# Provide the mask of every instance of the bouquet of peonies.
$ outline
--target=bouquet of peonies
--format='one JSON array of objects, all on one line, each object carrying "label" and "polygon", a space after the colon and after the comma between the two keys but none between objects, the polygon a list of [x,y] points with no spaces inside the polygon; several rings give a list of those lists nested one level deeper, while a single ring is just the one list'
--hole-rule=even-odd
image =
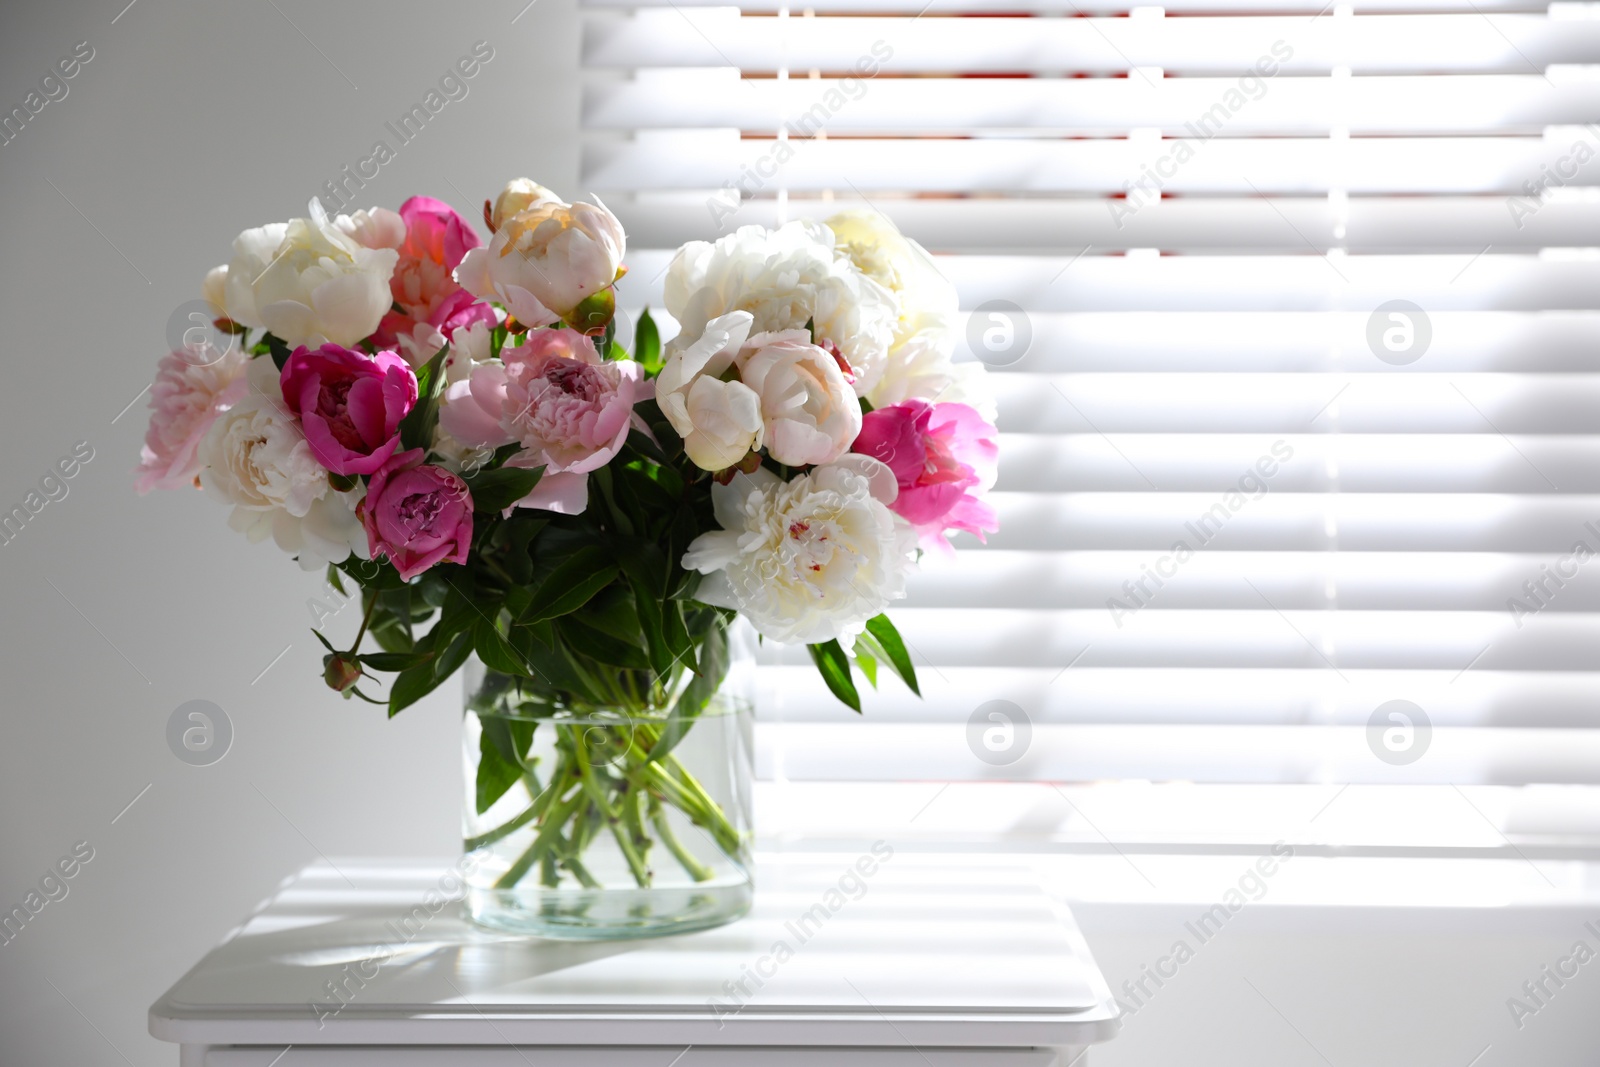
[{"label": "bouquet of peonies", "polygon": [[[995,530],[995,515],[982,498],[994,479],[997,445],[978,365],[952,363],[955,294],[923,250],[875,214],[855,213],[684,245],[665,274],[665,307],[680,329],[665,345],[647,311],[638,318],[631,353],[617,339],[614,286],[623,275],[624,229],[602,204],[568,203],[524,178],[484,205],[488,244],[449,206],[427,197],[331,219],[314,199],[307,217],[244,231],[202,287],[217,333],[161,360],[138,477],[139,490],[197,485],[232,508],[229,524],[255,541],[269,537],[308,570],[326,568],[335,587],[360,586],[365,617],[350,649],[326,648],[324,680],[342,694],[377,702],[364,680],[392,673],[386,701],[391,716],[437,687],[474,654],[495,674],[514,679],[518,706],[658,712],[689,722],[722,681],[727,624],[742,615],[768,640],[806,644],[832,693],[859,711],[852,667],[874,682],[880,663],[917,688],[910,657],[884,610],[902,595],[920,549],[949,551],[948,532]],[[653,734],[614,764],[617,789],[650,788],[650,764],[671,757]],[[698,811],[696,821],[716,829],[716,812]]]}]

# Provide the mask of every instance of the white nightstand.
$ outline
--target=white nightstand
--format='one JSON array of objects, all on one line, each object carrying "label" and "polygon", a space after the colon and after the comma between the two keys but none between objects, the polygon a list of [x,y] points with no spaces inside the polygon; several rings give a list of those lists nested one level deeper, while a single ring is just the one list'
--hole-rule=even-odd
[{"label": "white nightstand", "polygon": [[993,857],[930,857],[895,853],[862,876],[854,854],[770,853],[759,858],[753,914],[725,928],[648,941],[577,943],[514,938],[475,927],[460,917],[449,863],[352,861],[308,866],[150,1008],[150,1033],[181,1045],[181,1067],[434,1067],[714,1067],[1081,1067],[1089,1045],[1110,1039],[1116,1028],[1113,1000],[1070,914],[1045,895],[1027,868],[999,866]]}]

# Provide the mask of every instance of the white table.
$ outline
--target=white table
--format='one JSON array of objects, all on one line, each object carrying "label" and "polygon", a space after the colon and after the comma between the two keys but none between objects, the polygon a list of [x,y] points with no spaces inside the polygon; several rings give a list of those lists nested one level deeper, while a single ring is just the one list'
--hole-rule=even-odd
[{"label": "white table", "polygon": [[459,896],[449,863],[351,861],[308,866],[151,1007],[150,1032],[180,1045],[181,1067],[430,1067],[448,1064],[469,1067],[804,1067],[1081,1067],[1088,1045],[1110,1039],[1116,1028],[1113,999],[1069,913],[1046,896],[1028,869],[999,866],[994,857],[925,857],[896,852],[862,876],[856,854],[774,853],[759,856],[753,914],[730,926],[671,938],[611,943],[554,942],[510,937],[468,924],[448,896]]}]

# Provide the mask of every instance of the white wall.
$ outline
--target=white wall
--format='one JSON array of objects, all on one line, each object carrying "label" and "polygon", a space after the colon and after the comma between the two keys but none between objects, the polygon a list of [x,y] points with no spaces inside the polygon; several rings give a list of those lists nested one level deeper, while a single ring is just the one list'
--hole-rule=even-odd
[{"label": "white wall", "polygon": [[[387,723],[380,708],[341,701],[322,686],[306,601],[319,585],[270,546],[249,544],[225,526],[226,511],[196,491],[136,497],[130,481],[145,423],[143,400],[113,425],[112,420],[149,381],[166,344],[166,322],[242,228],[301,214],[322,183],[358,158],[480,38],[495,56],[369,186],[370,202],[394,207],[414,192],[447,199],[465,213],[518,174],[576,194],[577,22],[571,0],[539,0],[512,24],[527,1],[334,5],[288,0],[218,3],[140,0],[112,23],[127,1],[25,4],[0,4],[0,109],[9,110],[81,40],[95,56],[11,143],[0,145],[0,321],[6,325],[0,367],[0,499],[9,510],[74,442],[90,441],[95,457],[0,555],[5,690],[0,728],[0,910],[8,910],[77,841],[89,841],[95,857],[12,943],[0,946],[0,1065],[173,1064],[174,1050],[146,1036],[146,1006],[280,881],[317,854],[444,854],[458,845],[458,716],[449,690]],[[196,697],[222,706],[237,732],[229,755],[211,767],[188,767],[169,752],[163,731],[174,708]],[[331,628],[348,639],[357,620],[341,617]],[[114,824],[110,820],[149,783],[151,789]],[[288,655],[251,684],[287,644]]]}]

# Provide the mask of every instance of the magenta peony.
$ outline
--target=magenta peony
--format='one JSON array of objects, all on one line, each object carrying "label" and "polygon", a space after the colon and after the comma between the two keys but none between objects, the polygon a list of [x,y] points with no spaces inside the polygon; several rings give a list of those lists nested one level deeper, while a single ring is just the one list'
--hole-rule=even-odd
[{"label": "magenta peony", "polygon": [[882,460],[896,476],[900,492],[890,508],[914,527],[923,546],[948,551],[947,530],[965,530],[980,536],[998,529],[995,512],[981,497],[994,483],[998,450],[994,438],[997,431],[972,408],[960,403],[931,404],[917,398],[867,413],[852,450]]},{"label": "magenta peony", "polygon": [[441,562],[466,563],[471,546],[473,504],[469,488],[459,476],[437,466],[423,464],[424,449],[415,449],[392,456],[370,476],[366,496],[357,508],[373,559],[387,558],[407,581]]},{"label": "magenta peony", "polygon": [[343,475],[372,474],[389,459],[399,445],[398,427],[419,398],[417,378],[403,358],[386,350],[371,356],[330,343],[314,350],[301,347],[291,354],[281,373],[281,387],[286,405],[300,418],[307,441],[318,461],[332,473]]}]

